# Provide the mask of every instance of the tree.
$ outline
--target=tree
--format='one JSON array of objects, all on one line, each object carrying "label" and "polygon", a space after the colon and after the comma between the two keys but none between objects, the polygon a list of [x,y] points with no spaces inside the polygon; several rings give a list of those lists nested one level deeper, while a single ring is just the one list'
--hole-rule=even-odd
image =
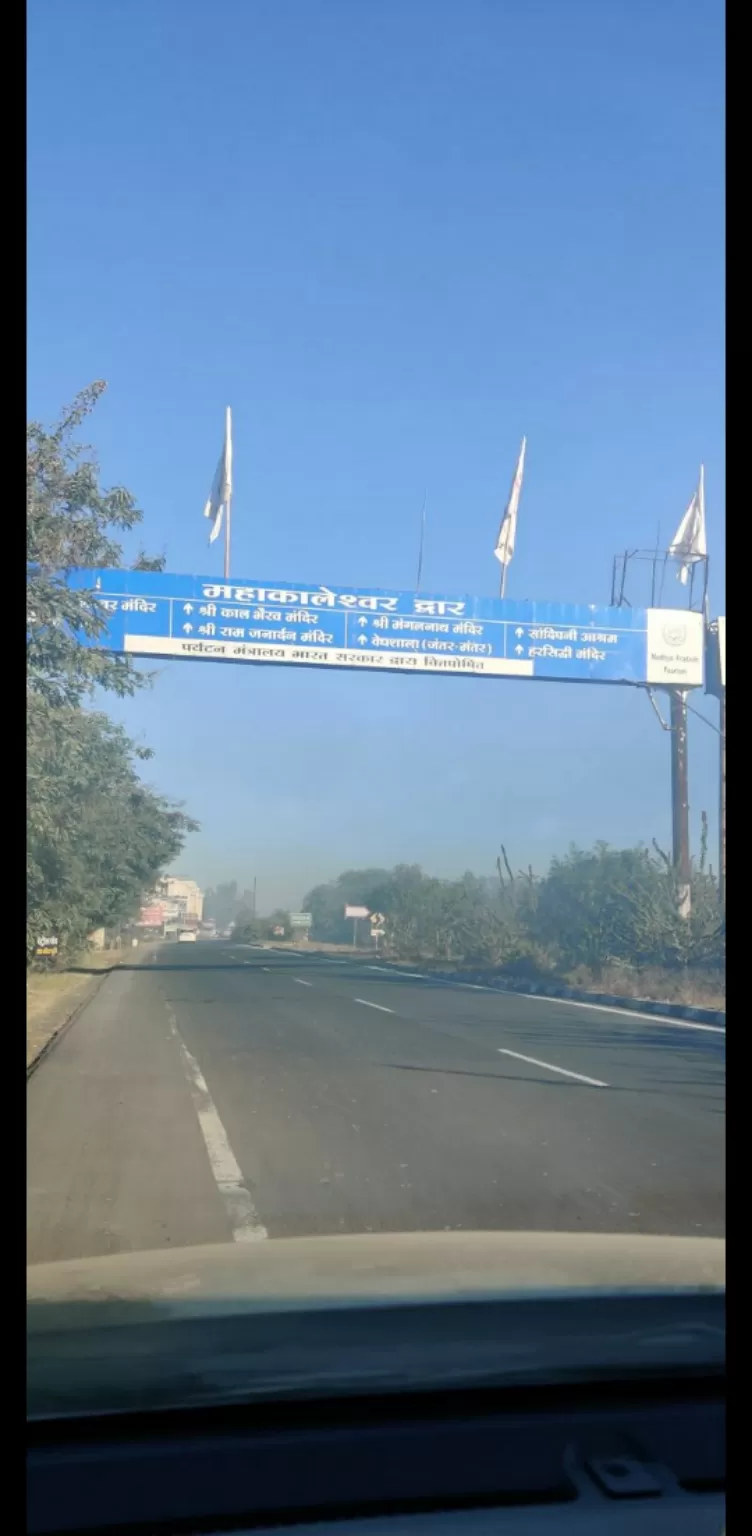
[{"label": "tree", "polygon": [[29,786],[27,824],[27,948],[31,957],[40,933],[48,930],[59,934],[61,953],[79,948],[93,928],[119,926],[135,913],[144,891],[152,887],[161,869],[178,855],[186,834],[197,825],[180,810],[141,782],[133,762],[133,748],[124,731],[101,714],[64,706],[41,712],[35,699],[29,713]]},{"label": "tree", "polygon": [[600,841],[590,853],[573,847],[565,858],[553,860],[547,877],[540,887],[535,920],[536,933],[567,966],[586,964],[597,976],[608,962],[632,965],[684,965],[720,955],[717,891],[711,878],[703,872],[693,871],[693,908],[690,924],[679,915],[675,870],[644,847],[617,850]]},{"label": "tree", "polygon": [[505,967],[516,975],[584,966],[597,976],[610,962],[626,966],[723,966],[725,938],[718,916],[717,884],[702,866],[693,872],[691,922],[679,917],[675,874],[669,862],[642,847],[615,850],[600,842],[589,852],[574,848],[563,858],[553,858],[547,877],[535,877],[531,868],[515,875],[505,854],[497,863],[498,881],[480,878],[468,871],[458,881],[430,878],[417,865],[400,865],[391,871],[351,871],[309,893],[304,903],[314,914],[314,937],[344,940],[352,937],[343,916],[344,900],[362,902],[385,916],[384,952],[400,959],[472,962]]},{"label": "tree", "polygon": [[389,872],[381,869],[368,868],[363,870],[351,870],[343,872],[336,880],[316,887],[306,894],[303,901],[303,910],[311,912],[312,918],[311,937],[322,942],[345,943],[352,940],[351,924],[344,917],[344,905],[365,905],[371,910],[381,910],[377,900],[377,893],[389,877]]},{"label": "tree", "polygon": [[[131,659],[90,648],[80,638],[95,639],[103,630],[103,612],[93,592],[69,589],[63,576],[74,567],[120,566],[124,556],[116,535],[134,528],[143,516],[126,489],[101,490],[95,459],[74,435],[101,395],[103,383],[82,392],[51,431],[32,421],[27,430],[27,955],[33,955],[38,936],[46,930],[58,933],[62,952],[78,947],[93,928],[121,923],[131,917],[162,867],[177,855],[194,824],[180,809],[142,783],[134,763],[151,756],[101,713],[84,710],[81,702],[100,688],[127,696],[149,679],[134,670]],[[150,558],[141,551],[135,564],[142,569],[158,569],[163,557]]]},{"label": "tree", "polygon": [[[105,492],[100,486],[98,465],[90,449],[76,441],[75,433],[102,395],[106,385],[100,381],[83,390],[51,431],[32,421],[27,429],[27,687],[51,704],[78,704],[99,685],[120,695],[132,693],[148,679],[134,669],[131,657],[108,654],[81,644],[80,635],[95,639],[104,629],[104,612],[93,591],[69,589],[63,577],[74,567],[120,567],[124,553],[116,535],[132,530],[144,517],[131,493],[119,486]],[[160,565],[141,551],[135,564],[142,569]]]},{"label": "tree", "polygon": [[[292,928],[289,912],[282,909],[275,909],[263,925],[264,935],[269,938],[278,937],[289,939],[292,935]],[[282,928],[282,934],[278,934],[274,930]]]},{"label": "tree", "polygon": [[257,940],[261,937],[261,927],[254,916],[251,909],[241,904],[237,908],[236,914],[232,923],[232,935],[234,940],[241,943]]}]

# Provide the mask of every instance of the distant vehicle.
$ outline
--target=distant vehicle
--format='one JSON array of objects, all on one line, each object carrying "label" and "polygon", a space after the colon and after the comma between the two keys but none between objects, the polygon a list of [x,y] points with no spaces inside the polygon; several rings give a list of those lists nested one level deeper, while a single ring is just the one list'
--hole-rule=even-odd
[{"label": "distant vehicle", "polygon": [[196,942],[196,931],[186,929],[179,932],[178,937],[178,942]]}]

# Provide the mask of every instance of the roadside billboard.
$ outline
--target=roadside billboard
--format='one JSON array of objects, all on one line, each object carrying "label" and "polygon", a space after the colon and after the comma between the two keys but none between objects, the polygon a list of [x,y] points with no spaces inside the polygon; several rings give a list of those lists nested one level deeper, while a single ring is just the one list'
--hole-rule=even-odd
[{"label": "roadside billboard", "polygon": [[153,904],[141,907],[137,924],[134,926],[151,927],[162,927],[164,923],[166,914],[163,904],[159,903]]}]

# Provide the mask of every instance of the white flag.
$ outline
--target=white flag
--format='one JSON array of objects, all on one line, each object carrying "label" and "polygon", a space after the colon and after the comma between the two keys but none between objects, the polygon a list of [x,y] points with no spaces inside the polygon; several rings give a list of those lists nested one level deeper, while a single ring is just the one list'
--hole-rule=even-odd
[{"label": "white flag", "polygon": [[494,554],[501,564],[506,566],[510,563],[514,553],[518,510],[522,484],[526,449],[526,437],[523,437],[522,443],[510,495],[500,526]]},{"label": "white flag", "polygon": [[231,409],[227,406],[225,437],[223,449],[216,471],[210,495],[204,507],[204,516],[212,520],[212,526],[209,536],[209,542],[213,543],[219,535],[222,524],[222,518],[232,492],[232,454]]},{"label": "white flag", "polygon": [[669,553],[682,562],[677,577],[685,586],[688,581],[691,567],[694,562],[707,558],[707,548],[705,517],[704,467],[701,465],[698,487],[680,524],[669,548]]}]

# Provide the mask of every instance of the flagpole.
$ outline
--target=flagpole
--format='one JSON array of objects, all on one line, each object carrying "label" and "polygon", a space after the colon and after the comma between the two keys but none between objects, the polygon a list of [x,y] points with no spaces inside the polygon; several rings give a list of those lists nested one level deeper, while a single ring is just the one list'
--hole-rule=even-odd
[{"label": "flagpole", "polygon": [[506,583],[508,567],[506,563],[502,565],[499,594],[501,599],[505,598]]},{"label": "flagpole", "polygon": [[224,579],[228,580],[230,576],[231,534],[231,492],[228,492],[227,496],[225,512],[225,530],[224,553]]},{"label": "flagpole", "polygon": [[420,590],[423,562],[425,527],[426,499],[428,492],[424,491],[423,501],[421,515],[421,526],[419,552],[416,582],[416,591]]},{"label": "flagpole", "polygon": [[[230,576],[231,544],[231,511],[232,489],[232,469],[230,468],[226,499],[225,517],[224,568],[224,579],[228,580]],[[225,454],[231,453],[231,409],[228,405],[226,412],[226,423]]]}]

